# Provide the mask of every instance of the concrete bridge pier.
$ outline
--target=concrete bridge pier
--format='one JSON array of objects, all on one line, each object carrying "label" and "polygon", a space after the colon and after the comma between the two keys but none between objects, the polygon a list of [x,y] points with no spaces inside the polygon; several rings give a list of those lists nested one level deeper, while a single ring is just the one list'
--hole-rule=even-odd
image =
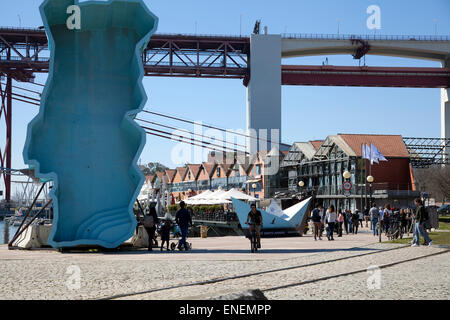
[{"label": "concrete bridge pier", "polygon": [[[450,95],[449,88],[442,88],[441,91],[441,138],[445,138],[450,139],[450,104],[449,97]],[[442,62],[442,68],[450,68],[450,55],[444,60]],[[449,154],[450,152],[449,148],[444,148],[444,157],[446,157],[445,154]]]},{"label": "concrete bridge pier", "polygon": [[[259,150],[270,150],[274,147],[280,148],[278,144],[281,138],[281,77],[281,35],[253,34],[250,39],[251,54],[249,63],[251,72],[250,79],[247,90],[247,129],[249,135],[263,139],[257,144],[257,139],[247,139],[247,151],[252,154]],[[269,140],[273,142],[271,143],[265,140]]]}]

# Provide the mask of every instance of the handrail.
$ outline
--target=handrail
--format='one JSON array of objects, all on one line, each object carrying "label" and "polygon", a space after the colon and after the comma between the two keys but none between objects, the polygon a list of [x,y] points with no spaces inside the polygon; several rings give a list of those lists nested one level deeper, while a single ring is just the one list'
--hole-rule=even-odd
[{"label": "handrail", "polygon": [[285,33],[281,35],[283,39],[318,39],[341,40],[354,40],[358,39],[363,40],[378,40],[401,41],[450,41],[450,36],[448,35],[437,36],[427,35],[372,35],[338,34],[303,34]]},{"label": "handrail", "polygon": [[[284,33],[280,35],[285,39],[322,39],[345,40],[359,39],[364,40],[383,40],[408,41],[412,40],[421,41],[450,41],[450,35],[380,35],[372,34],[374,35],[365,34],[367,35],[347,34],[332,34],[296,33]],[[239,40],[249,40],[249,35],[238,35],[216,34],[204,34],[182,33],[155,33],[154,36],[182,36],[189,37],[212,38],[223,38]],[[19,31],[38,32],[45,33],[45,30],[37,28],[9,27],[0,27],[0,33],[3,31]]]}]

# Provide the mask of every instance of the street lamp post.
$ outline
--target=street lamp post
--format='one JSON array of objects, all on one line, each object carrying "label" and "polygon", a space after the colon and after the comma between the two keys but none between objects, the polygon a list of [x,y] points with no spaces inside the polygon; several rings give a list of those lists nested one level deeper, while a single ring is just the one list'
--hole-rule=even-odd
[{"label": "street lamp post", "polygon": [[[347,180],[351,178],[351,174],[347,169],[344,173],[343,171],[343,178]],[[350,201],[348,200],[345,201],[348,203],[348,208],[350,211]],[[346,190],[345,192],[344,192],[347,197],[348,195],[348,194]],[[349,189],[348,192],[350,192],[351,194],[351,192]]]},{"label": "street lamp post", "polygon": [[301,188],[303,188],[305,184],[304,181],[303,182],[302,180],[298,182],[298,186]]},{"label": "street lamp post", "polygon": [[367,181],[369,184],[369,185],[370,203],[369,201],[371,207],[372,201],[372,184],[374,181],[374,177],[370,175],[367,177]]},{"label": "street lamp post", "polygon": [[252,186],[254,192],[254,196],[255,198],[257,185],[256,183],[253,183]]}]

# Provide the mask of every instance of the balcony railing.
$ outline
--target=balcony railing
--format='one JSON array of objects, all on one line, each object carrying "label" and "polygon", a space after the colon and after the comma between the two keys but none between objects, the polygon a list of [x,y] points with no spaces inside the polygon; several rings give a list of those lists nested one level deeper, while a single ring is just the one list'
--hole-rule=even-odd
[{"label": "balcony railing", "polygon": [[[237,216],[235,212],[199,212],[195,213],[195,211],[192,215],[192,220],[195,221],[195,220],[199,221],[224,222],[235,222],[239,221]],[[159,216],[160,219],[164,218],[163,216]],[[175,218],[175,214],[172,214],[173,218]]]}]

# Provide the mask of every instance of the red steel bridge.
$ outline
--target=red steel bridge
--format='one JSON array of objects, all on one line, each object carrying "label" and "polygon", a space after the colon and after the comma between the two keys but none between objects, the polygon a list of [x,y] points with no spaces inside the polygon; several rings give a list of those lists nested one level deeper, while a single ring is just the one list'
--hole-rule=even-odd
[{"label": "red steel bridge", "polygon": [[[250,63],[250,38],[233,36],[165,34],[155,34],[142,54],[142,58],[146,76],[188,77],[234,79],[242,79],[244,86],[248,85],[251,76]],[[44,30],[37,29],[0,28],[0,78],[5,78],[5,82],[0,81],[0,96],[1,102],[0,117],[6,124],[6,144],[0,148],[0,164],[2,168],[11,168],[12,122],[12,100],[21,100],[20,96],[12,94],[12,80],[23,82],[34,82],[35,73],[47,73],[49,69],[49,54],[47,37]],[[450,88],[450,68],[407,68],[373,67],[303,66],[282,65],[282,85],[346,86],[405,87]],[[11,194],[11,176],[4,171],[0,171],[6,187],[5,199],[9,202]]]}]

